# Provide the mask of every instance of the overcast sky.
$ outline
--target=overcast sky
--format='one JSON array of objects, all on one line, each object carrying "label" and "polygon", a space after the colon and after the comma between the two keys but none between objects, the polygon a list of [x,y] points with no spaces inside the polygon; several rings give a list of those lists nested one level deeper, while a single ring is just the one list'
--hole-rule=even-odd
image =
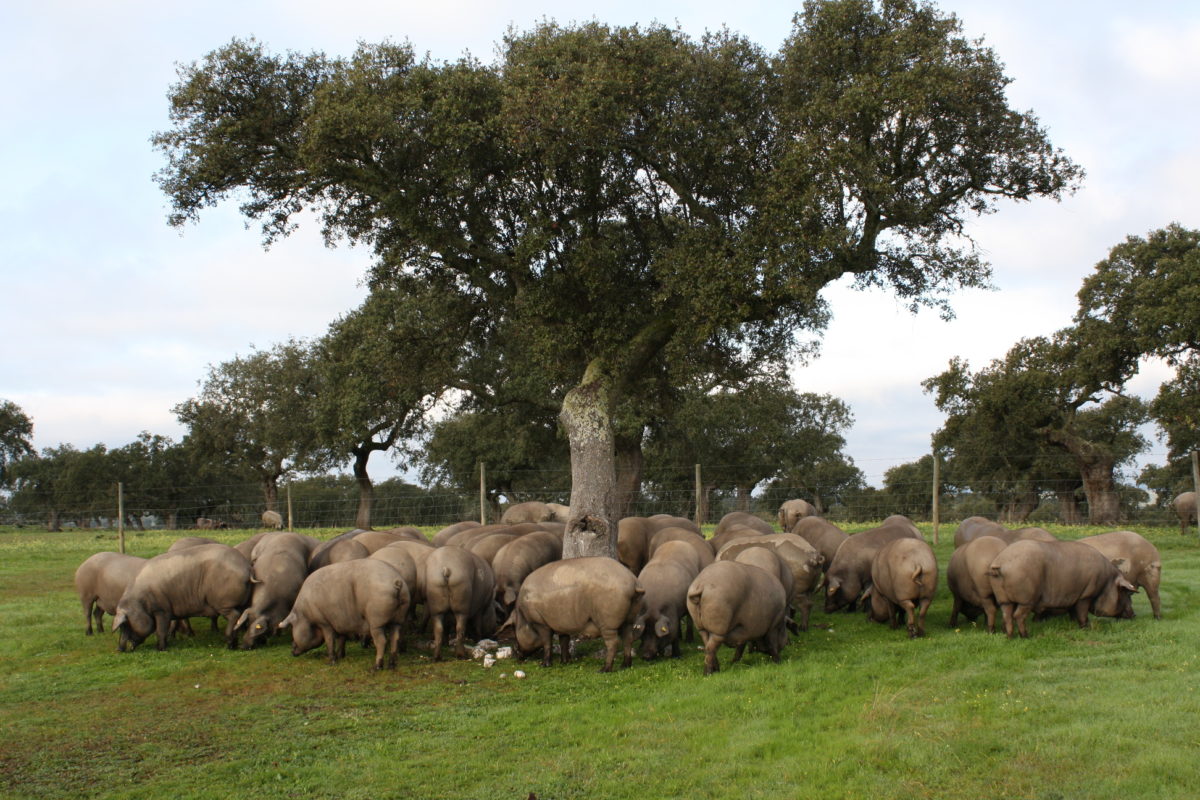
[{"label": "overcast sky", "polygon": [[[166,225],[167,204],[151,177],[163,164],[148,138],[168,126],[166,94],[177,69],[237,37],[255,37],[271,49],[350,54],[358,41],[406,40],[440,60],[469,52],[489,62],[506,27],[527,28],[539,20],[677,24],[692,36],[725,25],[775,52],[789,32],[800,2],[608,2],[484,2],[246,1],[181,4],[127,0],[107,3],[44,1],[0,5],[0,59],[7,79],[0,88],[0,315],[0,398],[13,400],[34,419],[34,445],[123,446],[143,430],[182,437],[171,407],[194,394],[207,366],[290,337],[313,337],[361,300],[368,252],[325,248],[311,225],[264,253],[257,228],[247,229],[232,206],[206,211],[198,223],[177,231]],[[953,302],[958,319],[946,323],[931,311],[912,316],[886,294],[827,290],[834,316],[819,358],[793,371],[798,389],[832,393],[849,403],[856,418],[846,449],[874,485],[887,467],[921,457],[942,420],[919,382],[943,370],[952,356],[966,357],[975,369],[1004,354],[1019,337],[1047,334],[1070,323],[1080,282],[1116,243],[1175,222],[1200,228],[1200,3],[1015,0],[947,0],[936,5],[959,16],[969,38],[982,37],[1006,66],[1011,104],[1037,114],[1053,141],[1088,171],[1082,190],[1060,202],[1008,203],[968,228],[994,269],[995,291],[962,293]],[[1168,372],[1151,364],[1133,383],[1148,398]],[[1144,460],[1162,461],[1165,448],[1156,442]]]}]

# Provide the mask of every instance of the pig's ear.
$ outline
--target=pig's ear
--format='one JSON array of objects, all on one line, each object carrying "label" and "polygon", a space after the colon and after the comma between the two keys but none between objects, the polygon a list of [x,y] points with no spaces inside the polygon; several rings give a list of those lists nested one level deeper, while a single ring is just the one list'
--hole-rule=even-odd
[{"label": "pig's ear", "polygon": [[236,631],[241,629],[249,620],[252,611],[248,608],[242,612],[242,613],[235,624],[234,629]]},{"label": "pig's ear", "polygon": [[500,626],[497,630],[495,635],[499,635],[503,631],[508,628],[515,626],[516,618],[516,610],[514,609],[507,618]]},{"label": "pig's ear", "polygon": [[830,596],[834,595],[840,587],[841,583],[840,579],[831,577],[827,579],[827,594]]},{"label": "pig's ear", "polygon": [[127,614],[124,610],[119,610],[112,620],[111,631],[116,632],[121,626],[127,622]]},{"label": "pig's ear", "polygon": [[277,624],[277,629],[281,630],[287,628],[291,626],[294,620],[294,615],[290,613],[290,614]]},{"label": "pig's ear", "polygon": [[1123,575],[1127,574],[1129,565],[1129,561],[1125,558],[1121,557],[1111,559],[1111,561]]},{"label": "pig's ear", "polygon": [[1117,585],[1119,588],[1124,589],[1133,593],[1137,593],[1137,587],[1130,582],[1123,576],[1118,576]]}]

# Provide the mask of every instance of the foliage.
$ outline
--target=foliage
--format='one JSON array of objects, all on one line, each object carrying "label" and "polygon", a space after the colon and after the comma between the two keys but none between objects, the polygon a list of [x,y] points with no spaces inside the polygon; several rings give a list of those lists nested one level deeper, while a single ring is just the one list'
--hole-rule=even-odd
[{"label": "foliage", "polygon": [[180,421],[187,426],[189,443],[208,460],[226,465],[231,470],[245,469],[255,474],[262,483],[266,508],[276,508],[278,479],[294,470],[318,466],[321,455],[316,438],[313,404],[319,386],[309,347],[301,342],[291,341],[210,367],[199,394],[173,408]]},{"label": "foliage", "polygon": [[576,468],[572,502],[578,511],[610,518],[614,476],[611,425],[618,406],[649,371],[666,368],[675,386],[688,383],[689,353],[713,346],[743,365],[783,361],[800,333],[821,328],[828,315],[819,290],[847,274],[861,285],[885,285],[913,304],[939,304],[948,289],[985,283],[988,270],[959,236],[966,217],[992,210],[998,199],[1058,195],[1074,186],[1082,173],[1051,145],[1034,117],[1008,108],[1000,65],[990,50],[962,38],[957,20],[911,0],[808,2],[777,56],[770,57],[744,38],[723,30],[694,40],[666,26],[619,28],[591,22],[568,28],[549,22],[505,36],[495,64],[419,60],[409,44],[362,45],[349,60],[299,54],[271,55],[255,42],[236,41],[182,70],[171,92],[171,128],[154,137],[168,164],[158,176],[179,224],[235,194],[245,215],[261,221],[268,241],[287,234],[296,211],[317,208],[326,238],[366,244],[377,254],[371,282],[405,295],[429,291],[462,314],[459,377],[495,373],[495,362],[518,363],[554,390]]},{"label": "foliage", "polygon": [[[231,651],[197,619],[195,638],[178,640],[164,653],[145,646],[132,653],[116,653],[112,634],[84,637],[82,613],[71,589],[71,572],[86,556],[113,543],[84,532],[50,535],[0,530],[0,671],[0,723],[7,732],[0,756],[6,778],[0,796],[18,798],[220,798],[236,794],[262,798],[501,797],[577,798],[870,796],[874,798],[1119,797],[1131,800],[1186,796],[1200,780],[1200,767],[1187,743],[1200,734],[1200,699],[1188,678],[1200,663],[1193,644],[1200,635],[1200,572],[1195,540],[1170,529],[1139,529],[1163,554],[1164,621],[1151,620],[1144,594],[1134,596],[1134,620],[1093,619],[1086,631],[1063,617],[1032,623],[1028,641],[987,635],[978,624],[947,625],[951,602],[943,579],[932,606],[926,639],[913,641],[857,614],[813,615],[813,628],[792,638],[779,665],[754,652],[734,666],[725,648],[717,675],[702,677],[702,654],[688,647],[680,660],[638,661],[629,670],[598,674],[595,642],[581,642],[579,663],[545,669],[532,661],[520,666],[529,677],[515,681],[507,661],[487,670],[474,661],[433,663],[412,637],[396,672],[370,673],[368,654],[351,645],[343,662],[330,667],[317,652],[293,659],[285,641],[275,640],[254,651]],[[142,557],[163,551],[173,536],[133,533],[129,551]],[[1112,757],[1111,769],[1079,755],[1099,749]],[[952,547],[945,535],[936,550],[943,574]],[[1050,527],[1069,539],[1099,530]],[[234,544],[240,537],[218,531],[217,538]],[[797,713],[797,702],[821,713]]]},{"label": "foliage", "polygon": [[35,454],[31,441],[33,426],[32,420],[18,405],[8,400],[0,400],[0,487],[9,483],[9,467],[15,460]]},{"label": "foliage", "polygon": [[1143,237],[1131,236],[1111,249],[1107,258],[1099,262],[1078,293],[1079,305],[1076,321],[1096,344],[1103,344],[1114,361],[1123,362],[1128,371],[1140,356],[1157,355],[1175,363],[1193,357],[1200,349],[1200,231],[1187,229],[1175,223]]},{"label": "foliage", "polygon": [[[1011,507],[1025,494],[1021,517],[1034,509],[1041,491],[1052,487],[1064,502],[1076,485],[1074,479],[1064,481],[1055,451],[1071,455],[1088,500],[1089,519],[1095,524],[1111,524],[1119,520],[1120,506],[1115,470],[1145,448],[1146,442],[1136,430],[1147,418],[1147,406],[1137,398],[1120,395],[1103,396],[1112,389],[1091,356],[1096,352],[1077,327],[1048,336],[1021,340],[1001,359],[972,374],[965,360],[953,359],[946,371],[923,382],[926,391],[934,393],[937,407],[947,413],[947,422],[934,438],[935,446],[950,453],[956,475],[973,490],[994,495]],[[998,485],[1018,492],[1008,498],[995,490]]]},{"label": "foliage", "polygon": [[533,499],[563,503],[569,490],[568,455],[565,441],[559,435],[553,414],[537,407],[515,403],[492,410],[463,411],[434,423],[421,457],[424,464],[421,478],[430,485],[479,490],[480,463],[485,464],[486,495],[494,510],[498,509],[501,495],[511,503]]},{"label": "foliage", "polygon": [[846,443],[842,433],[853,423],[852,413],[843,402],[831,396],[797,392],[782,379],[767,377],[750,380],[735,388],[709,391],[698,388],[683,391],[667,417],[654,427],[646,447],[647,473],[656,482],[686,485],[691,477],[691,465],[702,463],[704,483],[712,488],[736,491],[743,510],[753,488],[768,480],[791,489],[800,488],[810,499],[835,496],[844,483],[862,479],[843,449]]}]

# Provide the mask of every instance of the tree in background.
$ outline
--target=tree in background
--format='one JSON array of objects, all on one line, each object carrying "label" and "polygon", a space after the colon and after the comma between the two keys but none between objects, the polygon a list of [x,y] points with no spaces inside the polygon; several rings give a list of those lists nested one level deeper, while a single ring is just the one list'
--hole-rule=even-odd
[{"label": "tree in background", "polygon": [[396,297],[394,291],[377,287],[360,306],[331,325],[327,334],[314,345],[313,355],[317,386],[313,400],[317,443],[308,466],[317,469],[350,461],[359,492],[356,527],[371,528],[374,488],[367,468],[373,452],[400,452],[399,445],[419,433],[425,415],[452,380],[460,334],[442,316],[431,317],[433,298],[412,294]]},{"label": "tree in background", "polygon": [[1001,359],[972,374],[965,360],[954,359],[946,371],[923,382],[926,391],[934,393],[937,407],[948,414],[947,422],[935,436],[935,445],[951,453],[965,482],[994,480],[1027,494],[1028,500],[1020,507],[1019,519],[1028,514],[1046,483],[1047,449],[1069,454],[1083,484],[1091,524],[1115,524],[1121,517],[1121,502],[1115,470],[1145,448],[1146,443],[1136,430],[1147,418],[1147,406],[1136,398],[1116,394],[1126,377],[1101,368],[1089,343],[1079,340],[1080,329],[1067,329],[1050,338],[1040,337],[1021,340]]},{"label": "tree in background", "polygon": [[292,471],[320,461],[314,405],[319,387],[309,347],[294,340],[211,367],[198,395],[173,408],[179,420],[190,429],[186,439],[201,457],[232,472],[246,470],[253,473],[261,485],[266,510],[277,510],[279,479]]},{"label": "tree in background", "polygon": [[0,400],[0,486],[6,486],[9,482],[8,468],[16,460],[35,454],[31,442],[33,427],[32,421],[18,405],[8,400]]},{"label": "tree in background", "polygon": [[463,411],[434,423],[420,457],[423,463],[422,478],[429,485],[479,490],[480,462],[485,463],[485,492],[493,520],[498,522],[502,495],[511,503],[533,499],[551,502],[565,501],[570,490],[564,477],[570,465],[566,444],[557,433],[557,423],[553,413],[519,405],[507,405],[491,411]]},{"label": "tree in background", "polygon": [[159,177],[181,223],[236,193],[246,215],[261,220],[268,241],[287,234],[295,212],[316,206],[327,238],[369,244],[377,255],[372,281],[405,292],[432,285],[472,314],[460,354],[464,363],[497,348],[522,352],[524,370],[553,376],[566,388],[558,413],[571,449],[572,484],[565,555],[614,553],[615,413],[659,356],[669,365],[696,349],[729,341],[747,363],[782,362],[800,332],[819,330],[829,316],[820,289],[847,275],[861,286],[887,286],[911,304],[942,304],[942,291],[985,283],[989,270],[959,238],[966,217],[991,210],[998,199],[1061,195],[1081,172],[1052,146],[1034,118],[1009,109],[1001,66],[991,51],[963,39],[956,19],[909,0],[808,2],[776,57],[726,30],[693,40],[670,28],[563,27],[550,22],[504,37],[497,63],[419,61],[409,45],[363,45],[351,59],[268,54],[254,42],[234,42],[184,70],[171,92],[173,127],[154,138],[169,160]]}]

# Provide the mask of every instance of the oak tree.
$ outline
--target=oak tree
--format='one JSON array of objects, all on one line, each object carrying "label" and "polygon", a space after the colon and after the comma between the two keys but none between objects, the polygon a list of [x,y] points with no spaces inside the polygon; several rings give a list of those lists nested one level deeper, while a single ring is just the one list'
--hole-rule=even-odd
[{"label": "oak tree", "polygon": [[408,44],[362,45],[352,57],[270,53],[253,41],[236,41],[185,67],[171,93],[172,127],[154,137],[168,161],[158,180],[174,206],[176,224],[195,219],[200,210],[235,196],[269,241],[287,234],[301,209],[316,208],[327,239],[369,245],[376,257],[370,280],[403,293],[433,288],[471,316],[460,350],[464,364],[485,351],[520,352],[525,371],[548,375],[565,388],[558,411],[571,448],[572,492],[566,556],[614,551],[614,410],[646,371],[708,346],[729,345],[748,360],[785,358],[798,333],[820,329],[828,315],[820,290],[841,277],[890,288],[912,305],[944,303],[943,291],[986,282],[989,270],[961,235],[967,217],[992,210],[999,199],[1059,195],[1077,182],[1080,170],[1053,147],[1033,116],[1009,108],[1001,66],[990,49],[962,37],[957,19],[912,0],[807,2],[778,54],[770,55],[734,32],[720,31],[695,39],[668,27],[562,26],[549,21],[505,36],[495,63],[420,59]]}]

